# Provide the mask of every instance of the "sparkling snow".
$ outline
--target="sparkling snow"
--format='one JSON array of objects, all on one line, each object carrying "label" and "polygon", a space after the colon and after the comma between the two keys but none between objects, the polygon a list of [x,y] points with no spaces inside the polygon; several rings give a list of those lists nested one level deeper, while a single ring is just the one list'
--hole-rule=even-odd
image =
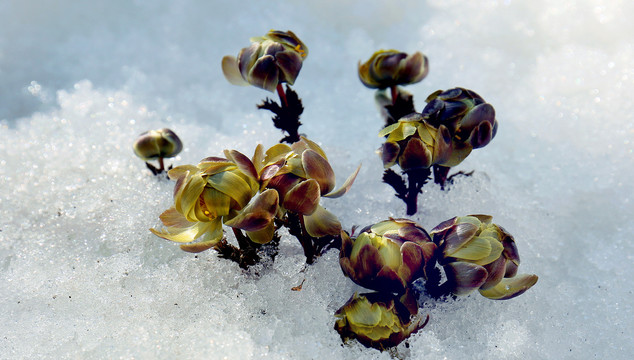
[{"label": "sparkling snow", "polygon": [[[356,65],[381,47],[423,52],[430,58],[431,74],[421,83],[407,87],[420,110],[428,93],[457,86],[473,89],[495,106],[500,127],[496,138],[486,148],[474,151],[456,170],[475,171],[471,178],[460,178],[448,193],[431,184],[419,198],[421,209],[413,218],[429,229],[446,218],[473,213],[487,213],[514,235],[522,258],[520,272],[540,275],[536,287],[510,301],[490,301],[476,294],[445,303],[420,298],[431,318],[429,325],[395,349],[401,359],[626,359],[634,353],[631,275],[634,271],[633,221],[634,131],[632,94],[634,90],[634,3],[628,1],[585,0],[581,1],[331,1],[140,1],[7,0],[0,2],[0,264],[0,358],[361,359],[391,359],[391,353],[366,348],[353,341],[344,346],[335,330],[333,313],[359,288],[341,274],[335,250],[306,268],[297,240],[285,236],[277,260],[246,272],[210,251],[195,255],[180,251],[177,245],[153,236],[147,229],[158,225],[158,215],[170,205],[173,183],[153,177],[131,150],[132,141],[144,130],[171,127],[183,139],[185,150],[170,163],[187,164],[234,148],[250,155],[258,142],[270,147],[283,136],[270,122],[270,113],[256,110],[255,104],[271,94],[257,88],[232,86],[223,78],[219,59],[248,45],[248,37],[264,35],[269,29],[293,30],[311,50],[294,88],[305,103],[301,131],[322,144],[335,169],[340,184],[360,163],[364,163],[356,183],[344,198],[324,201],[325,206],[339,217],[345,228],[405,215],[405,206],[381,180],[382,165],[374,152],[382,141],[376,135],[382,124],[370,91],[357,80]],[[290,291],[305,280],[302,291]]]}]

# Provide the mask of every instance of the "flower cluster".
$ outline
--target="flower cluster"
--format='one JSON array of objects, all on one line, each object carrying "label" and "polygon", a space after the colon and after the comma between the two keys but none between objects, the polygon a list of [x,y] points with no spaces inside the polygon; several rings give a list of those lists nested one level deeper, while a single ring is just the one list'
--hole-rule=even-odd
[{"label": "flower cluster", "polygon": [[467,157],[472,150],[486,146],[496,135],[498,124],[493,106],[488,103],[474,91],[462,88],[455,88],[444,91],[438,90],[427,98],[428,103],[421,113],[422,117],[432,126],[438,128],[444,126],[448,128],[451,135],[454,155],[450,161],[444,166],[455,166]]},{"label": "flower cluster", "polygon": [[[301,124],[299,118],[303,111],[303,106],[300,98],[288,85],[293,85],[302,67],[303,62],[308,54],[308,49],[300,39],[291,31],[272,30],[264,36],[251,39],[252,45],[242,49],[237,57],[225,56],[222,60],[222,70],[227,80],[234,85],[251,85],[272,92],[277,91],[280,98],[280,105],[267,98],[257,108],[268,110],[276,114],[272,119],[275,127],[289,134],[280,141],[291,144],[300,141],[298,129]],[[287,83],[285,92],[282,84]]]},{"label": "flower cluster", "polygon": [[164,212],[160,217],[165,229],[149,229],[157,236],[180,243],[183,251],[198,252],[217,246],[223,238],[222,224],[243,232],[255,244],[266,244],[272,240],[276,229],[275,220],[284,220],[290,213],[301,218],[300,226],[310,237],[319,238],[329,235],[338,236],[342,227],[336,216],[320,205],[320,197],[340,197],[349,190],[359,170],[355,171],[344,183],[341,188],[334,190],[335,176],[323,150],[315,143],[303,137],[299,142],[292,145],[278,144],[265,151],[261,145],[257,146],[252,159],[235,150],[225,150],[225,158],[211,157],[204,159],[197,165],[179,166],[169,171],[168,176],[176,182],[174,193],[174,206]]},{"label": "flower cluster", "polygon": [[[236,150],[224,150],[224,157],[206,157],[196,165],[183,165],[168,169],[168,177],[175,182],[172,206],[159,216],[163,227],[149,230],[156,236],[179,243],[183,251],[198,252],[210,249],[246,268],[260,260],[259,254],[276,255],[262,250],[267,247],[275,249],[279,241],[278,230],[283,227],[301,243],[308,264],[330,247],[339,248],[339,264],[345,276],[373,293],[355,294],[335,313],[335,328],[344,340],[354,338],[366,346],[383,350],[397,345],[426,325],[430,317],[421,315],[418,297],[423,282],[427,297],[436,299],[470,294],[476,290],[486,298],[497,300],[511,299],[525,292],[537,282],[537,275],[517,274],[520,260],[514,238],[487,215],[470,215],[446,220],[429,231],[410,219],[390,218],[349,234],[344,230],[337,216],[322,206],[321,198],[339,198],[349,191],[359,172],[360,166],[337,188],[333,169],[322,147],[298,133],[303,105],[291,87],[297,78],[309,50],[293,32],[272,30],[263,36],[251,39],[252,44],[239,52],[237,57],[225,56],[222,60],[222,71],[230,84],[251,85],[280,95],[280,104],[267,98],[258,108],[273,111],[273,125],[289,134],[277,144],[265,150],[262,145],[257,145],[251,158]],[[377,100],[385,109],[387,124],[378,134],[386,139],[378,152],[385,168],[383,180],[395,189],[398,197],[406,201],[408,216],[416,213],[416,197],[434,169],[434,180],[443,186],[450,167],[458,165],[475,149],[486,146],[496,135],[498,125],[494,108],[473,91],[461,88],[433,92],[422,112],[415,111],[412,96],[398,87],[422,81],[430,71],[427,57],[419,52],[410,55],[394,50],[379,50],[367,61],[358,65],[358,77],[367,88],[377,89]],[[155,175],[164,171],[163,159],[177,155],[183,147],[179,137],[169,128],[144,132],[133,145],[134,152],[144,160],[159,160],[160,169],[145,163]],[[224,226],[233,230],[238,248],[225,239]],[[408,184],[390,168],[397,164],[408,179]],[[385,91],[388,87],[391,92],[389,101]]]},{"label": "flower cluster", "polygon": [[365,229],[353,240],[344,232],[340,257],[340,265],[345,275],[358,284],[369,289],[386,292],[403,293],[413,281],[422,277],[426,277],[426,273],[432,263],[436,247],[425,230],[413,221],[405,219],[390,219],[373,225]]},{"label": "flower cluster", "polygon": [[389,219],[363,229],[354,240],[343,231],[339,263],[344,274],[359,285],[378,292],[359,295],[355,294],[347,303],[336,312],[337,321],[334,328],[345,338],[355,338],[365,345],[381,349],[397,345],[415,331],[425,326],[426,321],[421,324],[422,319],[419,315],[418,304],[411,294],[411,284],[419,278],[427,279],[427,274],[434,266],[435,262],[434,258],[437,247],[425,230],[413,221],[405,219]]},{"label": "flower cluster", "polygon": [[444,92],[438,91],[430,96],[428,104],[421,113],[414,113],[400,119],[397,123],[387,126],[379,132],[379,137],[386,137],[385,142],[380,149],[379,153],[386,169],[397,163],[404,172],[414,168],[428,168],[434,165],[452,167],[461,163],[470,153],[474,149],[483,147],[489,143],[496,134],[498,124],[495,118],[495,109],[472,90],[456,88]]},{"label": "flower cluster", "polygon": [[[343,338],[356,338],[365,345],[381,349],[396,345],[425,324],[420,325],[421,319],[417,302],[409,297],[413,292],[412,284],[422,278],[432,297],[442,297],[450,294],[466,295],[477,289],[484,296],[490,299],[501,300],[510,299],[523,293],[537,282],[537,275],[516,275],[519,264],[519,254],[512,236],[501,227],[491,223],[492,216],[482,215],[461,216],[442,222],[431,231],[431,235],[415,222],[405,219],[391,219],[377,223],[364,229],[353,239],[344,233],[339,263],[344,274],[359,285],[378,292],[353,296],[345,305],[336,312],[337,321],[335,327]],[[446,277],[446,282],[441,285],[439,276],[433,276],[437,262],[443,267]]]}]

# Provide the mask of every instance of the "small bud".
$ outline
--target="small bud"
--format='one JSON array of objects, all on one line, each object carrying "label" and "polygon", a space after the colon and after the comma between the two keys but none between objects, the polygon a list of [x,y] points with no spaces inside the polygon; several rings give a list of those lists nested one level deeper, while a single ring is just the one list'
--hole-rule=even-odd
[{"label": "small bud", "polygon": [[156,130],[152,130],[142,133],[134,143],[133,148],[136,155],[145,161],[158,159],[161,158],[170,158],[176,156],[182,149],[182,143],[178,136],[171,130],[166,128]]},{"label": "small bud", "polygon": [[362,64],[359,61],[358,70],[358,74],[361,81],[366,87],[382,89],[399,85],[404,85],[413,84],[421,81],[427,75],[429,70],[427,57],[421,53],[417,52],[411,55],[393,50],[379,50],[373,54],[369,60]]}]

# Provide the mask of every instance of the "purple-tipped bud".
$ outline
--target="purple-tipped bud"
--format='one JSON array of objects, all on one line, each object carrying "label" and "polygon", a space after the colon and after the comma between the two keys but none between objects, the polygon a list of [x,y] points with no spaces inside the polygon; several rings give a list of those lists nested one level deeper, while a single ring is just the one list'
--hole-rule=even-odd
[{"label": "purple-tipped bud", "polygon": [[508,299],[520,295],[537,282],[537,276],[533,275],[529,277],[521,274],[515,279],[520,261],[516,245],[512,236],[502,227],[491,223],[492,217],[487,215],[471,215],[463,217],[456,217],[445,221],[435,227],[430,233],[434,242],[438,245],[439,253],[438,261],[444,268],[448,280],[448,284],[454,294],[459,295],[466,295],[474,290],[478,289],[483,296],[494,299]]},{"label": "purple-tipped bud", "polygon": [[411,283],[420,278],[427,278],[427,272],[435,265],[434,257],[436,246],[424,229],[414,222],[404,219],[390,219],[376,224],[364,230],[354,239],[350,238],[346,233],[342,231],[342,248],[340,254],[340,265],[344,274],[356,283],[369,289],[395,293],[403,293]]}]

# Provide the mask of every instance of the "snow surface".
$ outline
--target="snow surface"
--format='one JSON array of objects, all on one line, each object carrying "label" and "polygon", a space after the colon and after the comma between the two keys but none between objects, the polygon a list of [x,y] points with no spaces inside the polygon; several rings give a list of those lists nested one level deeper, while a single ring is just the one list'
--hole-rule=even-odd
[{"label": "snow surface", "polygon": [[[256,88],[231,86],[223,77],[219,59],[248,45],[248,37],[264,35],[269,29],[293,30],[311,50],[295,86],[305,105],[302,131],[323,145],[341,182],[362,161],[363,167],[355,185],[343,199],[323,201],[347,228],[405,215],[405,207],[381,181],[381,163],[374,152],[382,140],[375,135],[382,125],[370,91],[357,80],[356,65],[381,47],[423,52],[430,58],[431,72],[423,82],[409,87],[420,110],[428,93],[457,86],[473,89],[495,106],[500,124],[498,135],[487,148],[474,151],[456,170],[476,170],[472,178],[461,178],[447,193],[429,184],[420,198],[422,209],[414,218],[427,228],[456,215],[486,212],[515,236],[522,259],[520,272],[540,275],[536,287],[510,301],[492,301],[476,295],[445,303],[419,299],[431,317],[429,325],[396,349],[401,359],[626,359],[634,353],[631,275],[634,271],[633,222],[634,129],[632,123],[634,83],[634,2],[622,0],[546,1],[344,1],[141,1],[3,0],[0,4],[0,176],[0,358],[361,359],[389,359],[393,354],[365,348],[354,341],[344,346],[334,329],[333,313],[359,288],[341,274],[334,250],[309,267],[304,267],[301,249],[294,239],[285,236],[276,262],[247,272],[207,251],[196,256],[152,235],[147,229],[158,225],[158,215],[171,204],[172,183],[155,179],[130,149],[135,137],[144,130],[169,127],[179,134],[186,148],[173,162],[186,165],[229,148],[251,154],[257,142],[271,147],[283,135],[272,126],[269,113],[256,110],[255,104],[270,94]],[[302,292],[289,290],[305,279]]]}]

